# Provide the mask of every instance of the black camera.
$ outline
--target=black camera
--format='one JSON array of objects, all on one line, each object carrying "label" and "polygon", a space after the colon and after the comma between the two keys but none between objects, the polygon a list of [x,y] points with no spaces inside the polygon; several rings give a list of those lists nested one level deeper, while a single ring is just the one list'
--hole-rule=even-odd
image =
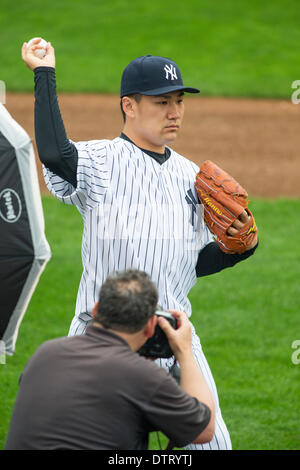
[{"label": "black camera", "polygon": [[[153,336],[147,340],[145,344],[137,351],[141,356],[155,358],[171,358],[174,354],[169,345],[168,338],[157,323]],[[173,314],[169,312],[164,310],[159,307],[156,311],[155,315],[166,318],[174,329],[177,329],[177,321]]]}]

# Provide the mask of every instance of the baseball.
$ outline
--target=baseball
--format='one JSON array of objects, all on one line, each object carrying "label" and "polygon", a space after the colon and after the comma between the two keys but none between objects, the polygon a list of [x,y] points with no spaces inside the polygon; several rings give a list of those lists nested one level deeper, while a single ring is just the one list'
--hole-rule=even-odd
[{"label": "baseball", "polygon": [[[37,57],[41,59],[46,55],[46,49],[47,41],[46,41],[43,39],[41,39],[39,43],[36,45],[44,47],[42,48],[44,49],[37,49],[34,51],[34,55]],[[29,47],[34,40],[39,38],[33,38],[28,42],[27,47]]]}]

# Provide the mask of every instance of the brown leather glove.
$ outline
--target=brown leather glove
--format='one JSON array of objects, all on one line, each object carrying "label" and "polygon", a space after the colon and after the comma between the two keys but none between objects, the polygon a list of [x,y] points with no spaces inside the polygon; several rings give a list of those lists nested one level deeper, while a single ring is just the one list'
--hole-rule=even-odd
[{"label": "brown leather glove", "polygon": [[257,229],[254,218],[248,207],[248,195],[244,188],[227,173],[211,161],[206,160],[201,167],[196,177],[195,187],[200,201],[204,207],[204,218],[207,225],[221,249],[226,253],[242,253],[250,247],[256,237]]}]

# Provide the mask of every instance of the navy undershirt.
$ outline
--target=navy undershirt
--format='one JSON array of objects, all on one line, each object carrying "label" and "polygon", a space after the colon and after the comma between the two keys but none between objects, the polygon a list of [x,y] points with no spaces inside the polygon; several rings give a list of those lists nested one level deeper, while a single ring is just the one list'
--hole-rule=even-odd
[{"label": "navy undershirt", "polygon": [[[70,183],[75,189],[77,184],[77,171],[78,153],[76,147],[67,137],[62,117],[60,112],[56,90],[56,84],[55,69],[51,67],[39,67],[34,70],[35,92],[35,105],[34,114],[36,143],[40,160],[51,171]],[[224,254],[216,242],[212,242],[200,251],[196,267],[196,273],[198,277],[214,274],[247,258],[253,254],[258,245],[252,249],[242,254]],[[170,156],[170,149],[166,147],[165,153],[161,154],[142,149],[141,150],[162,165]],[[133,143],[123,132],[120,137]]]}]

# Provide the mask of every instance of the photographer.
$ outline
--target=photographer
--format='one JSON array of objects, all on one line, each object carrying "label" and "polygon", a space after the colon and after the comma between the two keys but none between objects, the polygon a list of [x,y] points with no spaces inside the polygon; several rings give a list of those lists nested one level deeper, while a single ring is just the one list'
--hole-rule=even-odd
[{"label": "photographer", "polygon": [[[108,277],[101,289],[99,299],[93,310],[93,323],[89,325],[85,335],[61,338],[45,342],[28,362],[21,377],[19,391],[16,401],[7,438],[5,449],[31,449],[35,450],[84,449],[120,450],[147,449],[149,432],[162,431],[179,448],[191,442],[204,443],[212,439],[214,432],[214,404],[206,384],[192,354],[191,345],[191,327],[186,315],[181,312],[173,312],[178,322],[178,329],[173,329],[166,319],[155,316],[158,298],[157,289],[146,273],[131,270]],[[153,336],[157,323],[166,334],[181,369],[181,386],[163,369],[137,353],[147,340]]]}]

